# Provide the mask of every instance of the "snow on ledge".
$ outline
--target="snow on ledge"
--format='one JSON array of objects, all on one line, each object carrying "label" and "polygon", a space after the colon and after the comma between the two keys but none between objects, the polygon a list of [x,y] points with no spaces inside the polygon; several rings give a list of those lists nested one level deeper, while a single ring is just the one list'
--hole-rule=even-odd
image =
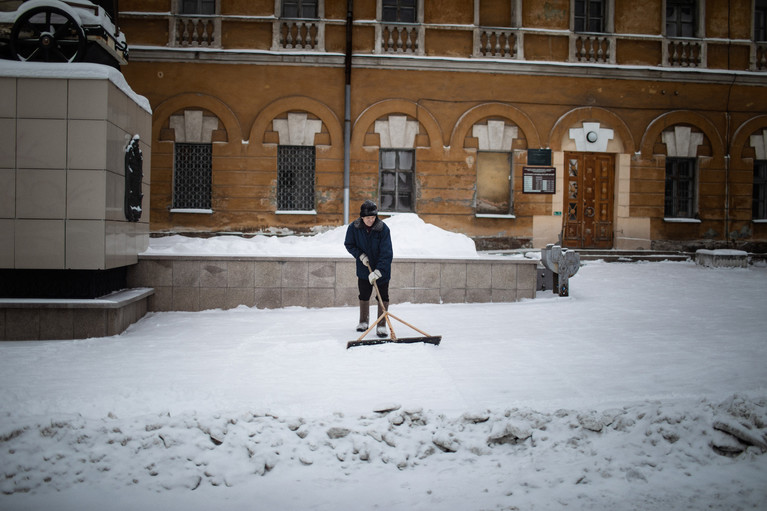
[{"label": "snow on ledge", "polygon": [[151,106],[146,98],[135,93],[128,84],[123,75],[116,69],[106,65],[91,63],[63,63],[21,62],[0,60],[0,77],[27,78],[84,79],[107,79],[127,95],[147,113],[152,114]]},{"label": "snow on ledge", "polygon": [[745,257],[749,254],[745,251],[732,249],[697,249],[696,254],[706,255],[721,256],[741,256]]},{"label": "snow on ledge", "polygon": [[701,223],[701,219],[691,218],[663,218],[664,222],[671,223]]}]

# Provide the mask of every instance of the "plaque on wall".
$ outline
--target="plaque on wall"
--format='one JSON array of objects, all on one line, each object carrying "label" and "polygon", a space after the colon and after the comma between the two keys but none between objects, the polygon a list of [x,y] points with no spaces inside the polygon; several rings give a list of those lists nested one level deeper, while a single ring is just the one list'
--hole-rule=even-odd
[{"label": "plaque on wall", "polygon": [[528,149],[527,154],[528,159],[527,160],[528,165],[549,166],[551,165],[551,149]]},{"label": "plaque on wall", "polygon": [[554,167],[529,167],[525,166],[523,169],[523,193],[555,194],[556,170]]},{"label": "plaque on wall", "polygon": [[125,181],[124,212],[126,219],[130,222],[139,222],[142,212],[142,201],[143,157],[142,152],[139,146],[139,136],[135,135],[129,144],[125,151]]}]

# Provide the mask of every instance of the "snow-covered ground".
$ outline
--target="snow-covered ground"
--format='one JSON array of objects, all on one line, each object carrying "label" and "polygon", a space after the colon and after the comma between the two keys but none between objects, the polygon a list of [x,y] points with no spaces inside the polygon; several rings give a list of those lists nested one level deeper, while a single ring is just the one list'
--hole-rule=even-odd
[{"label": "snow-covered ground", "polygon": [[484,304],[402,304],[391,298],[397,315],[444,339],[441,345],[385,345],[344,349],[356,335],[356,307],[266,310],[243,307],[226,311],[151,313],[120,336],[82,341],[0,342],[0,508],[4,510],[138,510],[155,509],[406,510],[583,509],[593,510],[764,509],[767,495],[767,266],[715,270],[690,263],[592,263],[585,264],[571,281],[571,296],[563,299],[548,292],[523,302]]}]

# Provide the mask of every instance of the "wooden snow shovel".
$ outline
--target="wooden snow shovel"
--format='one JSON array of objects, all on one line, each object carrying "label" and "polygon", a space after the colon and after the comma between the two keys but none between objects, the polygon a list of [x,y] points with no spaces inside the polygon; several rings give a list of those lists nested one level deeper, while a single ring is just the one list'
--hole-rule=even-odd
[{"label": "wooden snow shovel", "polygon": [[[383,312],[358,339],[347,343],[347,349],[353,347],[360,346],[375,345],[387,343],[416,343],[421,342],[436,345],[440,344],[442,336],[431,336],[414,326],[401,319],[387,311],[380,296],[376,280],[373,282],[377,300],[380,307]],[[398,338],[395,334],[390,317],[421,334],[423,337],[418,337]],[[384,317],[388,325],[391,334],[390,338],[381,338],[365,340],[364,337],[370,333]],[[372,272],[370,265],[366,262],[367,269]]]}]

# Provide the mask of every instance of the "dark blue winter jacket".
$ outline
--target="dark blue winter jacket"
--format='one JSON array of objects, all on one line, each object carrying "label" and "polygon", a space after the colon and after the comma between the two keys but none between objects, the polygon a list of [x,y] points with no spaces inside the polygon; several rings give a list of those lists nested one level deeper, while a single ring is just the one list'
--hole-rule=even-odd
[{"label": "dark blue winter jacket", "polygon": [[359,259],[359,254],[364,253],[368,256],[370,265],[373,270],[379,270],[382,275],[379,281],[386,282],[390,281],[393,252],[389,227],[378,217],[369,230],[360,217],[348,225],[344,244],[348,252],[356,258],[356,276],[361,279],[367,279],[370,272],[367,268]]}]

